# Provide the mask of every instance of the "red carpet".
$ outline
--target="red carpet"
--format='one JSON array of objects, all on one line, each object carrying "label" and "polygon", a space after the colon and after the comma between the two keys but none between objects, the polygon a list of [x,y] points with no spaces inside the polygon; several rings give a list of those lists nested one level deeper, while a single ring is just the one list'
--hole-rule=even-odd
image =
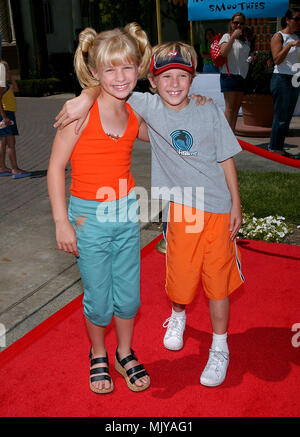
[{"label": "red carpet", "polygon": [[[5,417],[207,417],[297,417],[300,413],[299,397],[300,375],[300,348],[292,345],[293,335],[295,346],[300,345],[300,340],[292,330],[293,324],[300,323],[299,314],[300,301],[299,286],[300,247],[243,240],[239,242],[243,260],[243,272],[246,278],[245,284],[232,295],[229,344],[231,360],[226,381],[218,388],[209,388],[199,385],[199,377],[206,363],[211,339],[211,331],[207,302],[201,290],[194,304],[189,309],[184,349],[178,352],[165,351],[161,343],[164,333],[162,324],[169,315],[170,308],[164,292],[164,256],[155,250],[156,240],[142,250],[142,306],[136,321],[133,347],[150,374],[152,383],[151,388],[143,393],[131,393],[122,378],[111,366],[111,375],[115,384],[115,391],[108,395],[94,395],[89,388],[89,343],[82,314],[81,298],[75,300],[0,354],[0,416]],[[116,342],[115,333],[111,327],[107,334],[107,348],[112,365]]]}]

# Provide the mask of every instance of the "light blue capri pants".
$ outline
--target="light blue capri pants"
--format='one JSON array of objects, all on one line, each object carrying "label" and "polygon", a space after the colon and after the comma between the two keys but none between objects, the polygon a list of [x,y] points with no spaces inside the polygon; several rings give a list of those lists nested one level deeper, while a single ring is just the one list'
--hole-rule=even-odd
[{"label": "light blue capri pants", "polygon": [[68,209],[69,219],[76,231],[79,255],[77,259],[84,290],[83,306],[86,318],[97,326],[108,326],[114,314],[123,319],[129,319],[135,316],[140,305],[140,233],[138,217],[138,202],[135,194],[132,190],[129,195],[115,201],[105,202],[85,200],[71,195]]}]

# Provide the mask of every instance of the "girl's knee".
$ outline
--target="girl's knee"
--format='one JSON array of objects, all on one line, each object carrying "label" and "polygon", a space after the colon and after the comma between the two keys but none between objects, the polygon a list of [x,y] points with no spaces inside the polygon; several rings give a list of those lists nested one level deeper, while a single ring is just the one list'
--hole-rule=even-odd
[{"label": "girl's knee", "polygon": [[114,308],[114,314],[119,317],[125,319],[130,319],[134,317],[138,311],[141,303],[139,298],[135,298],[137,299],[132,299],[132,301],[126,301],[128,302],[122,304],[118,303],[115,303]]},{"label": "girl's knee", "polygon": [[104,327],[109,325],[111,321],[113,314],[112,312],[104,312],[98,309],[94,308],[84,308],[84,314],[87,319],[94,324],[98,326],[102,326]]}]

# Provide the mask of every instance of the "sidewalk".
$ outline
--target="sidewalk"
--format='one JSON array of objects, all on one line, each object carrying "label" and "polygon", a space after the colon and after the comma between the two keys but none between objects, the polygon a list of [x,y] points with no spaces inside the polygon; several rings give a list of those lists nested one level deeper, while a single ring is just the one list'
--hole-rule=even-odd
[{"label": "sidewalk", "polygon": [[[5,345],[8,346],[72,300],[82,292],[79,272],[74,257],[56,250],[55,235],[47,189],[46,172],[55,130],[52,126],[55,117],[64,102],[73,95],[60,95],[41,98],[17,98],[18,107],[17,118],[20,135],[17,139],[17,153],[20,167],[32,171],[35,177],[15,180],[9,177],[0,178],[0,210],[1,230],[0,259],[0,331],[4,326],[6,331]],[[133,154],[133,165],[132,170],[137,186],[145,187],[149,195],[148,202],[150,202],[150,193],[151,151],[149,145],[140,141],[136,141]],[[300,172],[299,170],[273,162],[244,151],[236,157],[237,170]],[[291,128],[293,136],[286,141],[293,146],[289,152],[296,154],[300,153],[300,117],[294,117]],[[154,230],[147,229],[148,223],[141,223],[141,242],[143,247],[160,233],[160,229]],[[243,140],[256,145],[267,144],[268,138],[243,138]],[[67,175],[67,193],[70,183],[69,169]],[[4,345],[2,340],[0,347],[2,351]],[[154,218],[149,214],[149,222]]]}]

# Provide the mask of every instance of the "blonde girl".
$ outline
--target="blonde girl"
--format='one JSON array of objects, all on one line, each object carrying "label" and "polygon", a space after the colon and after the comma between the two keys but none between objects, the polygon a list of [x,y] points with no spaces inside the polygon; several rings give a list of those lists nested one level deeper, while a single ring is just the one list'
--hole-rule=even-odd
[{"label": "blonde girl", "polygon": [[[77,135],[73,123],[58,131],[54,141],[48,172],[48,187],[55,225],[58,248],[77,257],[84,289],[83,305],[87,328],[91,344],[90,357],[91,361],[90,378],[90,388],[94,393],[110,393],[114,387],[109,372],[109,366],[105,343],[106,328],[114,318],[118,343],[115,359],[115,368],[124,377],[129,388],[133,391],[142,391],[149,387],[150,379],[142,364],[138,364],[137,358],[131,348],[134,319],[140,305],[140,259],[139,226],[137,214],[137,201],[134,191],[134,180],[130,172],[132,147],[136,137],[146,139],[145,126],[141,119],[125,101],[134,88],[139,77],[143,77],[148,69],[151,53],[151,48],[145,33],[137,23],[132,23],[123,28],[119,28],[97,34],[93,29],[88,28],[81,32],[74,60],[75,70],[82,88],[94,86],[100,87],[101,93],[89,111],[89,115]],[[70,159],[72,171],[71,195],[67,213],[65,198],[65,167]]]}]

